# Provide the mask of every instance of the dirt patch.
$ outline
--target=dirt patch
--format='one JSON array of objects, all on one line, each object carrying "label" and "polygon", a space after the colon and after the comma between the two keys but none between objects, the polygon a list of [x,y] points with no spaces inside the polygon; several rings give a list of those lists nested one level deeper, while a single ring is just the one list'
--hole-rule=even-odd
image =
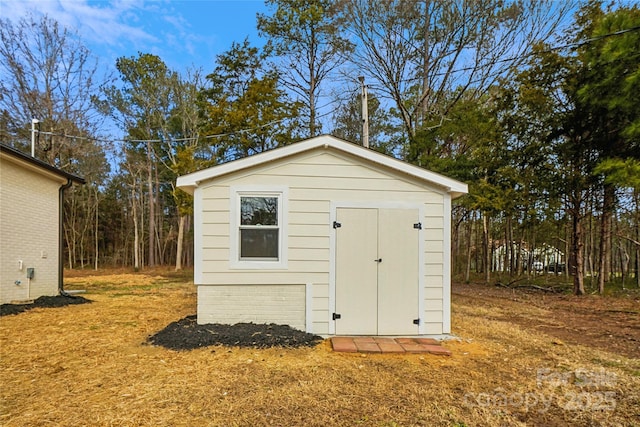
[{"label": "dirt patch", "polygon": [[191,315],[170,324],[164,329],[150,337],[149,341],[153,344],[176,350],[187,350],[216,345],[257,348],[283,347],[288,348],[305,347],[312,347],[323,341],[322,337],[297,330],[286,325],[242,323],[232,325],[218,324],[209,324],[197,325],[197,315]]},{"label": "dirt patch", "polygon": [[10,315],[14,315],[36,308],[46,308],[61,307],[76,304],[82,304],[89,303],[92,301],[80,296],[67,296],[59,295],[57,296],[42,296],[36,299],[33,303],[25,304],[4,304],[0,305],[0,316]]},{"label": "dirt patch", "polygon": [[629,291],[625,296],[611,297],[592,295],[579,296],[549,293],[537,290],[510,289],[502,287],[479,284],[453,284],[452,289],[454,300],[462,303],[492,309],[490,317],[495,320],[508,321],[530,329],[540,331],[555,338],[559,345],[563,342],[593,347],[634,358],[640,354],[640,291]]}]

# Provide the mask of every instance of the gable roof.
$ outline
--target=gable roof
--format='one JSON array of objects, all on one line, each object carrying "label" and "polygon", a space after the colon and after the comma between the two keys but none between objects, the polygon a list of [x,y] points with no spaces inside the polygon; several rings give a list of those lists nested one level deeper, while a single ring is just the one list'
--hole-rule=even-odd
[{"label": "gable roof", "polygon": [[85,180],[82,178],[70,173],[66,172],[55,167],[36,158],[30,156],[12,147],[0,143],[0,158],[9,157],[28,167],[41,173],[43,172],[47,172],[68,181],[72,181],[81,184],[85,184]]},{"label": "gable roof", "polygon": [[286,146],[218,165],[177,178],[177,186],[192,195],[196,188],[203,182],[231,173],[258,166],[270,162],[287,158],[297,154],[314,150],[332,150],[354,156],[366,162],[385,167],[441,188],[452,195],[452,199],[468,193],[468,185],[461,182],[427,170],[392,157],[350,142],[345,141],[329,135],[322,135]]}]

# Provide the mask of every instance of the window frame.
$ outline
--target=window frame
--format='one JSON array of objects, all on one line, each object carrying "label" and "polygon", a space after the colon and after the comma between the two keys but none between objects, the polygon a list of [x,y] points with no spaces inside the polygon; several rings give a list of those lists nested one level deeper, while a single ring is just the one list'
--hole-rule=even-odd
[{"label": "window frame", "polygon": [[[230,191],[230,269],[286,269],[288,265],[288,214],[288,188],[281,186],[231,186]],[[254,258],[241,258],[241,229],[256,229],[256,226],[241,226],[241,201],[242,197],[273,197],[277,198],[278,259]],[[275,227],[269,226],[270,230]]]}]

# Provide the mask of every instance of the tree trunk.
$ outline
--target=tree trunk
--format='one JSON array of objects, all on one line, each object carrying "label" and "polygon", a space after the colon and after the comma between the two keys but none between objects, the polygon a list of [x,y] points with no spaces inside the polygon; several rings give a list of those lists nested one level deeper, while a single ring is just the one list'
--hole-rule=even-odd
[{"label": "tree trunk", "polygon": [[[532,267],[535,262],[542,262],[542,271],[543,273],[547,263],[545,259],[542,255],[540,259],[536,259],[534,250],[535,251],[537,247],[536,236],[536,230],[535,225],[531,225],[531,232],[529,240],[529,249],[530,251],[524,262],[526,262],[528,267],[528,272],[530,269],[533,276],[540,273]],[[522,274],[522,272],[519,268],[519,274]],[[522,234],[525,235],[525,233]]]},{"label": "tree trunk", "polygon": [[605,184],[602,210],[599,262],[598,287],[598,292],[603,295],[606,281],[608,281],[610,260],[611,256],[611,229],[613,213],[613,209],[615,202],[615,188],[611,185]]},{"label": "tree trunk", "polygon": [[99,219],[99,210],[98,195],[98,191],[96,187],[95,193],[96,191],[95,197],[96,195],[95,204],[95,218],[94,239],[95,243],[94,264],[94,270],[98,270],[98,266],[99,262],[98,263],[99,251],[99,229],[98,225]]},{"label": "tree trunk", "polygon": [[423,81],[421,111],[422,125],[426,127],[429,104],[428,102],[429,98],[430,86],[429,82],[430,52],[430,0],[425,0],[425,22],[424,42],[423,77]]},{"label": "tree trunk", "polygon": [[[193,239],[188,239],[188,245],[186,245],[186,250],[183,246],[184,257],[187,266],[192,267],[193,265],[194,253],[194,248]],[[184,232],[185,236],[191,236],[190,232],[191,228],[191,224],[193,216],[191,215],[187,215],[185,223]]]},{"label": "tree trunk", "polygon": [[469,283],[470,281],[471,261],[473,241],[472,243],[473,220],[475,219],[475,215],[476,214],[472,213],[468,221],[467,228],[466,226],[467,232],[467,246],[465,278],[465,283]]},{"label": "tree trunk", "polygon": [[164,265],[165,259],[165,252],[166,246],[164,243],[164,232],[163,221],[161,214],[164,208],[161,197],[159,197],[160,193],[160,184],[157,166],[154,169],[154,195],[159,195],[153,198],[155,203],[154,210],[155,215],[154,219],[155,239],[156,244],[154,257],[156,265]]},{"label": "tree trunk", "polygon": [[579,211],[579,203],[576,204],[578,206],[572,214],[572,256],[573,260],[572,267],[574,279],[574,295],[585,295],[584,280],[584,254],[583,229],[581,214]]},{"label": "tree trunk", "polygon": [[510,276],[511,278],[513,270],[512,266],[513,256],[512,251],[513,253],[513,244],[511,232],[511,217],[508,215],[506,215],[505,230],[505,254],[504,269],[508,271],[509,278]]},{"label": "tree trunk", "polygon": [[[68,263],[68,267],[69,269],[73,269],[72,253],[71,248],[72,248],[71,244],[71,240],[69,236],[69,232],[66,230],[70,227],[66,226],[64,232],[64,234],[66,242],[67,253]],[[61,258],[64,254],[60,254]]]},{"label": "tree trunk", "polygon": [[[588,222],[588,244],[586,244],[586,250],[587,252],[585,257],[587,265],[586,266],[586,270],[590,273],[591,281],[596,275],[596,269],[594,263],[594,259],[596,252],[596,241],[594,227],[594,219],[593,215],[589,215]],[[594,212],[596,211],[593,205],[593,197],[590,203],[591,203],[590,212]]]},{"label": "tree trunk", "polygon": [[522,239],[519,238],[516,244],[515,263],[515,268],[516,276],[520,276],[523,274],[524,264],[525,262],[529,262],[529,258],[523,259],[522,253],[523,251],[522,243]]},{"label": "tree trunk", "polygon": [[186,224],[187,215],[181,215],[179,219],[179,223],[177,241],[176,260],[175,271],[178,271],[182,269],[183,243],[185,223]]},{"label": "tree trunk", "polygon": [[149,206],[148,241],[148,267],[154,267],[156,263],[155,258],[155,207],[154,196],[153,173],[150,142],[147,142],[147,179]]},{"label": "tree trunk", "polygon": [[[309,130],[310,134],[309,137],[312,138],[316,136],[317,129],[316,116],[316,104],[315,91],[317,83],[316,77],[315,64],[315,55],[311,54],[309,56],[309,111],[310,115],[309,120]],[[315,52],[317,46],[317,42],[315,38],[316,34],[312,31],[311,37],[312,37],[311,43]]]},{"label": "tree trunk", "polygon": [[85,240],[83,235],[81,233],[80,238],[80,244],[79,242],[80,249],[79,247],[80,253],[80,261],[81,269],[84,270],[85,266],[85,257],[84,240]]},{"label": "tree trunk", "polygon": [[144,180],[141,176],[138,186],[139,185],[138,189],[140,197],[137,200],[139,208],[139,215],[138,219],[139,223],[138,229],[139,239],[139,244],[138,248],[139,252],[139,268],[142,269],[147,265],[145,262],[146,258],[145,245],[146,234],[145,233],[147,208],[146,207],[146,202],[144,198]]},{"label": "tree trunk", "polygon": [[[568,281],[571,262],[571,254],[570,250],[572,249],[569,242],[571,241],[570,229],[569,225],[565,222],[564,231],[565,239],[564,238],[565,247],[564,247],[565,261],[564,276]],[[566,217],[565,220],[566,222]]]},{"label": "tree trunk", "polygon": [[622,289],[625,289],[625,281],[628,275],[629,265],[630,261],[630,257],[626,249],[624,244],[621,242],[618,249],[619,255],[620,268],[621,276],[621,283]]},{"label": "tree trunk", "polygon": [[135,186],[132,190],[132,210],[134,226],[134,250],[133,248],[134,256],[134,270],[137,271],[140,269],[140,255],[139,232],[137,212],[137,207],[135,191]]},{"label": "tree trunk", "polygon": [[485,283],[489,285],[491,278],[491,253],[489,249],[489,220],[487,212],[483,212],[483,244]]}]

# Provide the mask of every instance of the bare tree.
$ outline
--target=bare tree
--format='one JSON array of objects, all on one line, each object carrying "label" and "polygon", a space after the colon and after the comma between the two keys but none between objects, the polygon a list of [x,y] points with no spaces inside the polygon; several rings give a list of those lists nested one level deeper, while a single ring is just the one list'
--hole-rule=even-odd
[{"label": "bare tree", "polygon": [[146,159],[146,179],[148,203],[148,267],[156,266],[159,251],[157,239],[157,215],[160,211],[159,206],[158,176],[157,172],[162,141],[168,139],[168,118],[174,103],[172,86],[178,74],[169,69],[157,55],[139,53],[137,57],[121,57],[116,62],[116,67],[120,73],[121,85],[113,84],[102,88],[104,99],[94,96],[93,101],[105,115],[112,117],[129,136],[130,140],[126,144],[126,150],[144,152]]},{"label": "bare tree", "polygon": [[91,137],[96,135],[101,123],[100,116],[92,107],[91,96],[98,92],[99,79],[97,61],[83,44],[77,35],[60,26],[56,21],[45,16],[37,20],[32,15],[13,23],[7,19],[0,20],[0,111],[2,111],[4,131],[13,136],[24,145],[29,139],[32,119],[38,119],[40,155],[44,152],[47,161],[69,171],[70,164],[77,160],[73,155],[87,145],[96,145],[90,140],[62,137],[67,135]]},{"label": "bare tree", "polygon": [[[204,124],[205,119],[201,113],[198,103],[200,91],[204,84],[201,70],[188,70],[184,76],[178,76],[173,82],[175,104],[169,119],[171,139],[167,139],[163,145],[163,151],[166,156],[167,168],[176,176],[194,172],[202,167],[207,166],[205,162],[198,160],[197,151],[204,148],[203,142],[200,138],[200,131]],[[182,269],[185,228],[189,217],[193,212],[193,200],[191,196],[175,186],[175,180],[172,180],[172,194],[176,205],[178,216],[178,230],[176,246],[176,256],[175,271]]]},{"label": "bare tree", "polygon": [[331,10],[332,2],[325,0],[267,0],[267,4],[276,8],[272,16],[258,14],[258,30],[272,40],[276,55],[283,59],[281,77],[284,85],[296,95],[308,110],[309,127],[309,137],[317,136],[321,129],[321,125],[318,120],[318,102],[323,84],[331,73],[341,64],[342,57],[341,52],[350,50],[350,45],[340,34],[337,21],[333,17]]},{"label": "bare tree", "polygon": [[573,8],[573,2],[536,1],[504,2],[497,0],[467,1],[405,1],[401,0],[377,2],[362,0],[346,0],[341,3],[341,18],[356,47],[350,59],[357,72],[376,82],[372,87],[394,103],[402,120],[407,137],[412,141],[420,129],[432,129],[442,124],[450,110],[464,95],[468,98],[479,97],[501,77],[520,64],[535,42],[549,40]]},{"label": "bare tree", "polygon": [[98,73],[98,63],[76,34],[62,27],[54,20],[46,16],[36,19],[31,15],[14,22],[4,19],[0,20],[0,103],[2,140],[27,152],[31,137],[32,118],[37,120],[35,156],[64,170],[84,177],[88,184],[81,189],[69,189],[65,209],[65,234],[69,256],[69,265],[73,266],[78,256],[82,264],[92,256],[97,263],[97,211],[99,188],[106,180],[109,168],[103,147],[95,138],[102,123],[101,116],[92,108],[91,97],[97,93],[100,80]]}]

